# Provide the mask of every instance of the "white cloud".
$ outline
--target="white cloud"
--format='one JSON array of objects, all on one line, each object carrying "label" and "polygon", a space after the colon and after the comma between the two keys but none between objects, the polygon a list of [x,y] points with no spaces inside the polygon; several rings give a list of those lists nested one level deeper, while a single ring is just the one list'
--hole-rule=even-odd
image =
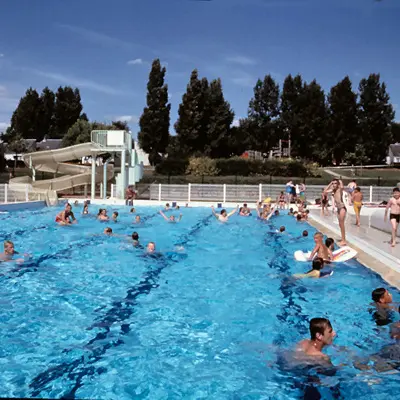
[{"label": "white cloud", "polygon": [[108,85],[103,84],[90,80],[82,78],[65,75],[60,73],[56,73],[29,68],[22,68],[26,71],[45,78],[53,80],[61,84],[71,85],[80,88],[85,88],[97,92],[110,95],[123,95],[127,93]]},{"label": "white cloud", "polygon": [[135,124],[139,122],[139,117],[135,115],[124,115],[120,116],[116,116],[114,119],[115,121],[119,121],[129,123]]},{"label": "white cloud", "polygon": [[231,63],[247,66],[256,64],[256,62],[254,59],[244,56],[236,55],[238,56],[227,57],[226,60],[227,61]]},{"label": "white cloud", "polygon": [[3,132],[8,128],[10,124],[6,122],[0,122],[0,132]]},{"label": "white cloud", "polygon": [[126,63],[129,65],[143,65],[144,63],[144,61],[140,58],[136,58],[138,59],[131,60]]},{"label": "white cloud", "polygon": [[234,120],[231,126],[236,127],[238,127],[240,124],[240,120],[238,119],[234,119]]}]

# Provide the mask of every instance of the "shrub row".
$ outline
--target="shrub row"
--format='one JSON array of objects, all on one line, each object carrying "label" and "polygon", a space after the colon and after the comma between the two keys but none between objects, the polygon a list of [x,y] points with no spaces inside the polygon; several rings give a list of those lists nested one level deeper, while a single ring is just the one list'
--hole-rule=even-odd
[{"label": "shrub row", "polygon": [[267,160],[263,161],[255,160],[249,160],[237,157],[226,159],[212,159],[204,157],[205,158],[179,159],[166,159],[156,166],[156,173],[164,175],[181,175],[188,174],[192,175],[225,176],[263,176],[267,175],[287,177],[295,176],[298,177],[315,176],[314,169],[312,166],[299,161],[287,160],[282,161],[278,160]]}]

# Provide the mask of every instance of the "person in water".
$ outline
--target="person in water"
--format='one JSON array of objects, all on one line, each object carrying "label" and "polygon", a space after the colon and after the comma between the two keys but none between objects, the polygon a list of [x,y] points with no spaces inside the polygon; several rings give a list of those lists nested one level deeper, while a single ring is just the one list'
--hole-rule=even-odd
[{"label": "person in water", "polygon": [[334,259],[333,258],[333,254],[332,253],[323,242],[323,235],[321,232],[317,232],[314,234],[314,238],[315,246],[309,258],[309,260],[314,260],[312,259],[316,256],[322,258],[325,262],[329,262]]},{"label": "person in water", "polygon": [[302,273],[294,274],[293,277],[298,278],[321,278],[325,276],[328,276],[329,274],[324,275],[320,273],[324,266],[324,261],[322,258],[316,257],[312,262],[312,269],[309,271],[303,274]]},{"label": "person in water", "polygon": [[136,215],[134,223],[137,224],[141,223],[141,219],[139,215]]},{"label": "person in water", "polygon": [[341,241],[339,242],[339,246],[347,246],[346,239],[345,224],[345,220],[347,213],[347,209],[344,203],[343,198],[343,191],[344,189],[342,180],[334,179],[327,187],[325,190],[325,193],[332,193],[334,201],[336,207],[338,220],[341,233]]},{"label": "person in water", "polygon": [[387,289],[383,288],[378,288],[373,291],[371,295],[373,302],[373,303],[378,310],[392,310],[399,311],[400,313],[400,309],[398,304],[394,305],[391,303],[393,303],[393,299],[391,294]]},{"label": "person in water", "polygon": [[322,352],[324,348],[332,344],[336,334],[329,320],[325,318],[312,318],[309,326],[310,332],[310,339],[303,340],[296,345],[296,352],[299,358],[312,359],[325,363],[331,364],[330,358]]},{"label": "person in water", "polygon": [[164,210],[164,211],[168,211],[170,208],[170,204],[168,203],[166,203]]},{"label": "person in water", "polygon": [[237,208],[233,210],[229,213],[224,209],[221,210],[220,214],[217,214],[215,211],[214,206],[211,206],[213,215],[221,222],[227,222],[229,218],[237,212],[239,208],[239,206],[235,207]]},{"label": "person in water", "polygon": [[54,221],[60,225],[69,225],[73,223],[76,223],[77,221],[72,210],[71,204],[67,203],[65,206],[64,210],[58,213]]},{"label": "person in water", "polygon": [[363,195],[360,188],[356,187],[352,192],[351,194],[351,198],[356,217],[356,225],[360,227],[360,214],[363,203]]},{"label": "person in water", "polygon": [[113,233],[112,228],[108,227],[104,229],[103,233],[106,235],[111,236]]},{"label": "person in water", "polygon": [[329,250],[333,252],[334,250],[334,243],[335,243],[333,238],[327,238],[325,241],[325,245],[328,249]]},{"label": "person in water", "polygon": [[13,258],[14,256],[19,254],[16,250],[15,252],[14,244],[12,241],[6,240],[3,245],[4,246],[4,250],[0,255],[0,262],[13,261],[22,262],[25,260],[22,258],[14,260]]},{"label": "person in water", "polygon": [[131,238],[132,236],[133,246],[136,247],[140,246],[139,238],[139,234],[137,232],[133,232]]},{"label": "person in water", "polygon": [[97,214],[97,219],[101,221],[108,221],[109,219],[109,217],[107,215],[107,211],[108,210],[100,208],[102,209],[99,209],[98,216]]},{"label": "person in water", "polygon": [[89,214],[88,204],[85,200],[83,209],[82,214],[85,215]]},{"label": "person in water", "polygon": [[146,247],[146,249],[147,253],[151,253],[151,254],[156,252],[156,246],[154,242],[149,242]]},{"label": "person in water", "polygon": [[169,218],[162,212],[164,211],[160,210],[160,213],[164,219],[168,222],[173,223],[180,222],[182,218],[182,214],[179,215],[178,219],[173,215],[172,214]]},{"label": "person in water", "polygon": [[308,237],[308,235],[309,235],[307,230],[304,230],[302,233],[302,237]]},{"label": "person in water", "polygon": [[384,220],[386,223],[387,219],[388,210],[390,209],[390,222],[392,227],[391,244],[392,247],[395,247],[396,243],[396,239],[398,227],[400,223],[400,188],[394,188],[392,196],[387,204],[385,211]]},{"label": "person in water", "polygon": [[136,211],[134,207],[133,206],[130,210],[130,213],[136,213]]},{"label": "person in water", "polygon": [[112,220],[115,222],[117,222],[117,219],[119,214],[116,210],[115,212],[113,212],[112,216]]}]

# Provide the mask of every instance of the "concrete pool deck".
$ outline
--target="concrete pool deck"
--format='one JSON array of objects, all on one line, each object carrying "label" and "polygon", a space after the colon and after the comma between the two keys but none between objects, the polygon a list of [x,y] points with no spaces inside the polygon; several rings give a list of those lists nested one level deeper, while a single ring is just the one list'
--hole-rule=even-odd
[{"label": "concrete pool deck", "polygon": [[[361,227],[355,226],[355,215],[348,214],[346,221],[346,238],[349,246],[355,248],[358,252],[357,260],[367,267],[378,273],[390,284],[400,289],[400,242],[394,248],[389,245],[390,234],[371,227],[369,225],[369,216],[361,216]],[[338,242],[340,238],[340,231],[336,215],[332,215],[323,217],[320,214],[320,209],[312,209],[310,212],[310,223],[325,234],[330,235]]]}]

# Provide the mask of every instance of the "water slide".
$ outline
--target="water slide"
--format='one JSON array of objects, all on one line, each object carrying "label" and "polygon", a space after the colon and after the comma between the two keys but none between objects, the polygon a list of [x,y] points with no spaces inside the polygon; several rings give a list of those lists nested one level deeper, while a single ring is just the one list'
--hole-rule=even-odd
[{"label": "water slide", "polygon": [[[32,191],[44,194],[48,203],[53,203],[49,197],[56,198],[56,192],[91,183],[91,165],[80,165],[67,163],[67,161],[77,160],[87,156],[91,156],[94,151],[98,155],[108,153],[94,142],[90,142],[54,150],[39,151],[25,154],[22,157],[25,164],[29,167],[34,169],[36,175],[36,171],[63,174],[62,177],[44,180],[33,180],[28,176],[14,178],[10,180],[10,188],[15,191],[20,187],[25,189],[25,185],[28,184],[32,186]],[[102,182],[103,178],[103,166],[96,167],[96,183]],[[108,179],[111,179],[114,175],[113,165],[107,165]]]}]

